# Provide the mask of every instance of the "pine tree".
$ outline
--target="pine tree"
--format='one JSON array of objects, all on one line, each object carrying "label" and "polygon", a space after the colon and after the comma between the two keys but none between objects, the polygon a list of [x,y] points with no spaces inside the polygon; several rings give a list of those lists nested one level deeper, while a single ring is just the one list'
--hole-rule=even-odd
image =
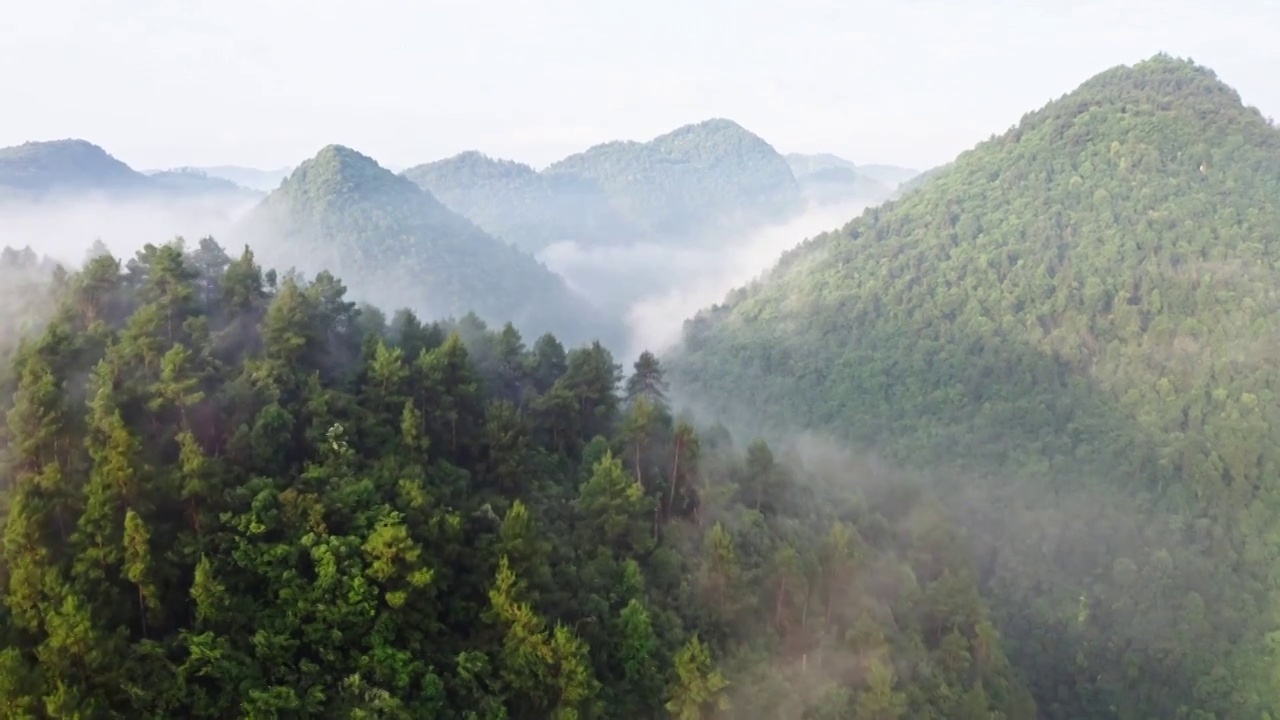
[{"label": "pine tree", "polygon": [[715,667],[708,649],[695,633],[675,656],[674,661],[676,679],[667,691],[666,709],[678,720],[702,720],[713,717],[718,713],[729,710],[730,706],[726,691],[730,684]]}]

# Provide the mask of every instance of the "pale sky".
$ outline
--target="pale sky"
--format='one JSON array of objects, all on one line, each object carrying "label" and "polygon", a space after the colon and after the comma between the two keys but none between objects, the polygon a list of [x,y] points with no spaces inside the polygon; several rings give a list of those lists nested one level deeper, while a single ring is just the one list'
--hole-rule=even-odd
[{"label": "pale sky", "polygon": [[734,119],[784,152],[834,152],[860,163],[881,162],[927,168],[941,163],[1110,66],[1132,63],[1163,51],[1208,65],[1266,114],[1280,117],[1280,0],[1023,0],[647,0],[625,3],[607,0],[38,0],[9,0],[0,11],[0,145],[68,137],[89,139],[136,168],[223,164],[273,167],[296,164],[329,143],[347,144],[391,166],[414,165],[471,148],[539,166],[606,139],[649,139],[679,125],[715,116]]}]

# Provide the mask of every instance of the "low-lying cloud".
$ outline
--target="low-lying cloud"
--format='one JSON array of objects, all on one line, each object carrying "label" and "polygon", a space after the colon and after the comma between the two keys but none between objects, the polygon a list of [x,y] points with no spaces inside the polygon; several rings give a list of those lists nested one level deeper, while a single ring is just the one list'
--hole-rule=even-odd
[{"label": "low-lying cloud", "polygon": [[763,227],[744,237],[725,237],[722,242],[692,248],[642,243],[623,246],[585,247],[574,242],[563,242],[545,248],[538,257],[577,290],[606,306],[607,310],[624,318],[628,328],[627,357],[633,357],[645,349],[660,353],[678,343],[683,321],[705,307],[721,301],[731,289],[745,284],[773,266],[782,254],[813,235],[839,228],[874,203],[862,199],[816,207],[787,222]]},{"label": "low-lying cloud", "polygon": [[98,239],[118,257],[128,258],[148,243],[161,244],[182,235],[190,244],[205,236],[222,237],[235,221],[255,203],[257,199],[222,195],[171,197],[111,198],[97,195],[83,195],[42,201],[7,201],[0,205],[0,246],[31,247],[35,252],[71,267],[79,266],[89,248]]},{"label": "low-lying cloud", "polygon": [[[626,348],[614,348],[629,359],[646,349],[661,353],[678,343],[683,322],[699,310],[722,300],[727,292],[746,283],[774,265],[782,253],[815,234],[836,229],[863,211],[871,201],[854,200],[843,203],[816,207],[789,221],[761,228],[745,235],[727,235],[719,242],[683,246],[652,242],[590,247],[567,241],[547,247],[538,258],[607,315],[621,319],[626,328]],[[39,201],[8,201],[0,204],[0,246],[28,247],[69,267],[79,266],[92,243],[100,240],[116,257],[127,258],[148,243],[162,244],[180,236],[192,243],[207,235],[226,243],[233,225],[256,204],[258,199],[220,195],[118,198],[93,194]],[[238,248],[226,247],[234,255]]]}]

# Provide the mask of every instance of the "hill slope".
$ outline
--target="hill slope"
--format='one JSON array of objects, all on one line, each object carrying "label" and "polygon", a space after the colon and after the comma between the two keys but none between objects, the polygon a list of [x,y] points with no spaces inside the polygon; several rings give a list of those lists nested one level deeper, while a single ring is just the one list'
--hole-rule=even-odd
[{"label": "hill slope", "polygon": [[576,341],[593,333],[592,315],[556,276],[533,258],[484,232],[411,182],[384,169],[369,157],[342,146],[328,146],[302,165],[240,223],[232,236],[251,245],[265,263],[313,274],[325,270],[345,278],[356,297],[379,306],[409,307],[428,316],[461,315],[473,310],[486,320],[510,320],[531,332],[560,331]]},{"label": "hill slope", "polygon": [[895,196],[906,182],[918,176],[918,171],[894,166],[882,165],[859,166],[848,160],[829,153],[811,154],[790,153],[785,158],[795,177],[803,195],[810,200],[823,205],[854,200],[878,203]]},{"label": "hill slope", "polygon": [[688,237],[713,228],[783,219],[799,207],[799,190],[784,158],[768,143],[730,120],[713,119],[682,127],[647,142],[613,142],[599,145],[553,164],[545,172],[550,175],[575,175],[596,181],[608,193],[615,208],[645,233],[661,237]]},{"label": "hill slope", "polygon": [[568,175],[542,174],[531,167],[514,161],[494,159],[472,150],[447,159],[408,169],[402,174],[435,196],[451,209],[474,222],[485,231],[534,252],[559,241],[596,242],[628,237],[635,232],[610,205],[609,198],[596,182]]},{"label": "hill slope", "polygon": [[811,201],[821,204],[828,204],[853,200],[862,200],[872,203],[877,203],[889,198],[893,193],[891,187],[868,176],[850,161],[831,154],[806,155],[800,154],[787,154],[786,159],[804,196]]},{"label": "hill slope", "polygon": [[800,207],[800,192],[783,158],[768,143],[731,121],[716,119],[685,126],[647,142],[621,141],[599,145],[559,161],[540,173],[527,165],[489,158],[475,151],[410,169],[402,173],[492,234],[534,251],[563,240],[586,244],[615,244],[639,241],[683,241],[705,239],[719,231],[784,219]]},{"label": "hill slope", "polygon": [[211,177],[194,169],[178,169],[147,174],[138,172],[97,145],[81,139],[66,139],[54,141],[32,142],[0,149],[0,200],[11,199],[38,200],[72,198],[89,195],[112,199],[160,198],[165,199],[200,197],[225,199],[229,201],[250,199],[261,194],[223,179]]},{"label": "hill slope", "polygon": [[292,168],[287,167],[270,170],[229,165],[192,168],[212,177],[227,180],[240,186],[264,192],[269,192],[279,187],[282,181],[290,175]]},{"label": "hill slope", "polygon": [[240,185],[230,180],[212,175],[195,168],[179,168],[152,173],[147,176],[151,185],[160,190],[176,194],[199,195],[197,194],[232,196],[245,199],[260,198],[265,196],[264,192]]},{"label": "hill slope", "polygon": [[1274,607],[1280,544],[1261,529],[1280,520],[1280,413],[1276,348],[1280,329],[1280,133],[1209,70],[1164,56],[1104,72],[944,167],[918,189],[788,253],[769,277],[687,323],[684,353],[675,363],[676,382],[710,408],[756,422],[823,429],[909,465],[977,472],[973,484],[942,483],[950,497],[984,486],[982,522],[989,523],[987,581],[1003,625],[1048,717],[1176,717],[1195,709],[1205,717],[1255,717],[1278,711],[1266,669],[1271,652],[1262,640],[1279,619],[1257,608]]},{"label": "hill slope", "polygon": [[93,191],[122,192],[137,191],[149,187],[149,177],[137,172],[96,145],[78,138],[43,142],[31,142],[0,149],[0,196],[6,195],[40,196],[58,192],[78,192]]}]

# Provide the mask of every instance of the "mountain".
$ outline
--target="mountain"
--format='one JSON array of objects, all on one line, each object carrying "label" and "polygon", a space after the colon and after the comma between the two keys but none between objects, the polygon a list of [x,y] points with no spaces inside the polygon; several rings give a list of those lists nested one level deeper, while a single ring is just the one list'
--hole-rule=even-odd
[{"label": "mountain", "polygon": [[203,194],[233,196],[248,199],[265,197],[265,193],[248,187],[242,186],[230,180],[214,176],[195,168],[180,168],[176,169],[149,173],[150,184],[166,191],[178,194],[196,195]]},{"label": "mountain", "polygon": [[831,154],[806,155],[793,153],[786,156],[786,160],[804,196],[811,201],[825,205],[844,201],[859,200],[877,203],[889,198],[893,192],[890,187],[866,175],[850,161]]},{"label": "mountain", "polygon": [[403,174],[487,231],[534,252],[560,240],[588,244],[623,244],[642,240],[663,242],[720,239],[723,232],[783,219],[800,208],[800,192],[784,160],[769,144],[732,121],[715,119],[679,128],[648,142],[620,141],[599,145],[564,159],[539,172],[528,166],[471,152],[407,170]]},{"label": "mountain", "polygon": [[447,159],[411,168],[402,174],[439,199],[449,208],[473,221],[485,231],[534,252],[559,241],[595,242],[631,236],[634,232],[610,204],[609,197],[596,182],[566,174],[541,174],[531,167],[514,161],[495,159],[471,150]]},{"label": "mountain", "polygon": [[890,165],[876,164],[858,165],[857,169],[865,176],[891,188],[896,188],[909,181],[920,174],[918,170]]},{"label": "mountain", "polygon": [[917,170],[888,165],[873,164],[857,165],[851,161],[829,153],[807,154],[791,153],[785,156],[789,166],[797,179],[823,171],[840,170],[857,172],[866,182],[878,184],[891,190],[921,174]]},{"label": "mountain", "polygon": [[193,238],[219,234],[263,196],[259,193],[188,169],[149,174],[138,172],[97,145],[80,139],[28,143],[0,150],[0,239],[18,246],[28,245],[63,262],[79,263],[85,249],[97,239],[117,248],[135,247],[146,242],[162,242],[180,235]]},{"label": "mountain", "polygon": [[158,198],[170,199],[200,197],[234,200],[252,199],[259,194],[230,182],[212,177],[193,169],[180,169],[147,174],[138,172],[97,145],[79,138],[53,141],[35,142],[0,149],[0,199],[37,199],[70,198],[92,195],[115,199]]},{"label": "mountain", "polygon": [[785,157],[805,197],[820,204],[829,204],[852,200],[859,200],[874,204],[896,196],[904,184],[920,174],[915,170],[887,165],[856,165],[851,161],[829,153],[811,154],[790,153]]},{"label": "mountain", "polygon": [[211,177],[230,181],[240,186],[264,192],[269,192],[278,188],[282,181],[289,176],[293,168],[289,167],[266,170],[247,167],[226,165],[191,168],[202,172]]},{"label": "mountain", "polygon": [[599,145],[555,163],[543,171],[550,175],[570,175],[593,180],[607,192],[615,209],[644,233],[658,238],[687,238],[721,229],[782,220],[799,209],[801,201],[798,188],[785,160],[771,145],[736,123],[725,119],[712,119],[679,128],[645,143],[624,140]]},{"label": "mountain", "polygon": [[594,332],[593,313],[559,278],[531,256],[491,236],[448,208],[414,183],[379,166],[374,160],[346,147],[330,145],[301,165],[232,231],[233,238],[250,244],[267,265],[296,268],[307,275],[325,271],[344,277],[356,297],[376,305],[411,308],[427,316],[461,315],[471,311],[489,320],[510,320],[531,331],[559,331],[577,340]]},{"label": "mountain", "polygon": [[837,168],[856,171],[858,168],[853,162],[830,153],[807,154],[799,153],[789,153],[784,157],[796,178],[816,172],[833,168]]},{"label": "mountain", "polygon": [[147,176],[137,172],[96,145],[80,139],[66,139],[43,142],[29,142],[19,145],[0,149],[0,196],[44,197],[51,195],[89,192],[126,193],[149,189],[150,183]]},{"label": "mountain", "polygon": [[1103,72],[945,166],[919,188],[785,254],[771,274],[687,322],[683,348],[672,360],[673,385],[712,412],[758,430],[786,427],[824,432],[918,473],[975,532],[993,612],[1046,718],[1257,717],[1280,714],[1280,700],[1271,688],[1269,635],[1279,628],[1280,540],[1270,529],[1280,525],[1280,369],[1274,349],[1280,337],[1280,132],[1206,68],[1162,55]]}]

